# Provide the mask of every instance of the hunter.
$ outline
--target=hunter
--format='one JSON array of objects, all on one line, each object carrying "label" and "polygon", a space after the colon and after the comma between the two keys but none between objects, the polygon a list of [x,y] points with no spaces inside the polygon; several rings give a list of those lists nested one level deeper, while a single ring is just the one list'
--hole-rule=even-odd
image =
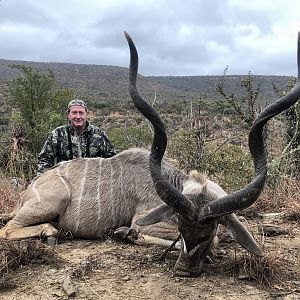
[{"label": "hunter", "polygon": [[88,115],[88,111],[86,103],[83,100],[75,99],[68,103],[67,117],[69,121],[69,124],[58,127],[49,133],[41,151],[38,156],[37,173],[39,175],[59,162],[71,160],[76,158],[93,157],[99,157],[108,158],[114,156],[116,152],[112,144],[103,130],[89,123],[87,119]]}]

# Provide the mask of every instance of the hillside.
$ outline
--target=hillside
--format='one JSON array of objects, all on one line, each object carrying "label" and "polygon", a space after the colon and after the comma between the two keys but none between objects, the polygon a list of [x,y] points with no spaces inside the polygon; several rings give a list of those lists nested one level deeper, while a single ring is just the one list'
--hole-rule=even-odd
[{"label": "hillside", "polygon": [[[4,97],[3,90],[6,81],[19,76],[18,71],[9,68],[11,64],[25,64],[41,70],[49,69],[53,71],[57,81],[61,86],[72,89],[77,97],[82,97],[92,104],[104,102],[125,102],[129,101],[128,88],[128,69],[123,67],[99,65],[92,65],[61,63],[49,63],[16,61],[6,60],[0,59],[0,100]],[[215,91],[214,86],[223,76],[145,76],[139,75],[138,81],[138,85],[144,97],[150,101],[156,97],[157,102],[168,102],[187,101],[203,99],[209,100],[218,98],[220,96]],[[264,76],[254,75],[254,88],[261,82],[261,99],[268,100],[276,98],[273,91],[272,82],[279,88],[284,88],[292,77],[282,76]],[[240,89],[239,83],[246,75],[226,76],[226,86],[228,90],[239,93]]]},{"label": "hillside", "polygon": [[[148,80],[154,81],[167,86],[173,88],[189,93],[196,93],[205,99],[215,99],[219,97],[214,88],[215,84],[221,81],[222,76],[168,76],[162,77],[147,77]],[[275,95],[274,93],[273,84],[279,89],[284,89],[287,85],[288,81],[292,79],[292,77],[286,76],[281,76],[253,75],[253,87],[255,88],[261,83],[261,99],[269,101],[273,101]],[[226,75],[226,90],[237,93],[237,94],[241,93],[241,89],[240,84],[241,80],[246,78],[248,75]]]},{"label": "hillside", "polygon": [[[40,70],[50,69],[54,74],[58,83],[62,86],[73,90],[76,97],[81,97],[91,102],[118,102],[129,101],[128,88],[128,69],[114,66],[96,65],[73,64],[65,63],[46,63],[4,60],[0,59],[0,84],[20,75],[18,71],[11,69],[10,64],[25,64]],[[138,82],[139,87],[145,98],[150,99],[154,99],[156,93],[158,101],[174,99],[185,99],[197,96],[192,93],[186,93],[184,89],[180,89],[166,85],[139,75]]]}]

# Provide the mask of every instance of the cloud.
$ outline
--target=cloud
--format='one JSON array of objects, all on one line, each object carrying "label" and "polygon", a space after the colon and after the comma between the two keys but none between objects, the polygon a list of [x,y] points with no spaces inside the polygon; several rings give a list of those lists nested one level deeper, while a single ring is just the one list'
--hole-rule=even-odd
[{"label": "cloud", "polygon": [[296,75],[296,57],[297,33],[300,29],[300,4],[298,0],[253,0],[249,1],[233,0],[214,0],[210,1],[186,0],[183,4],[182,0],[164,0],[158,1],[150,0],[96,1],[98,0],[74,1],[2,0],[0,8],[0,35],[1,47],[0,58],[39,61],[51,61],[111,65],[128,67],[128,49],[122,30],[128,31],[132,36],[137,46],[140,57],[140,74],[147,75],[220,75],[228,64],[230,74],[246,74],[250,70],[253,74]]}]

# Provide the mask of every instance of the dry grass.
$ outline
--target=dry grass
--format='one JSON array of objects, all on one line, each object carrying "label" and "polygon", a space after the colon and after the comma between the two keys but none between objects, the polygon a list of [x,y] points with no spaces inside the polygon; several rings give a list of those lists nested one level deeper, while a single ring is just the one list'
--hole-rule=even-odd
[{"label": "dry grass", "polygon": [[[244,254],[242,258],[241,266],[249,277],[255,280],[261,284],[269,288],[274,288],[278,291],[282,290],[289,291],[298,290],[295,278],[300,278],[300,273],[296,274],[294,266],[289,266],[290,263],[299,259],[297,250],[287,249],[283,249],[280,244],[274,244],[271,249],[265,248],[266,257],[258,257],[249,253]],[[281,223],[281,226],[291,232],[300,222],[300,184],[296,179],[285,176],[281,177],[276,186],[270,187],[267,186],[257,202],[245,211],[245,215],[255,217],[263,215],[267,213],[279,213],[282,217],[273,219],[275,223]],[[287,255],[294,256],[290,260],[286,260]]]},{"label": "dry grass", "polygon": [[14,276],[8,276],[13,274],[12,271],[29,264],[53,264],[58,265],[62,260],[57,254],[54,249],[42,243],[41,241],[32,239],[20,240],[16,240],[12,241],[0,239],[0,290],[13,286]]},{"label": "dry grass", "polygon": [[12,212],[19,197],[20,193],[20,191],[18,191],[14,188],[12,183],[3,175],[0,172],[0,213],[6,214]]},{"label": "dry grass", "polygon": [[300,277],[300,273],[295,271],[295,268],[288,265],[292,262],[285,259],[286,254],[286,250],[283,249],[278,245],[277,249],[270,250],[266,250],[267,255],[263,257],[259,257],[254,255],[250,253],[246,253],[242,256],[240,265],[243,269],[249,278],[256,281],[261,285],[267,288],[274,288],[277,290],[282,290],[289,291],[298,290],[298,282],[296,279]]},{"label": "dry grass", "polygon": [[257,281],[261,284],[265,284],[270,285],[275,281],[277,281],[282,275],[282,252],[278,251],[275,253],[269,253],[263,257],[259,257],[252,254],[248,252],[244,254],[242,258],[244,271],[248,274],[249,277]]},{"label": "dry grass", "polygon": [[270,197],[274,198],[274,203],[276,206],[289,209],[295,205],[300,208],[300,186],[299,179],[294,178],[287,176],[281,176],[277,181],[277,183],[275,187],[267,188],[266,193],[271,196]]},{"label": "dry grass", "polygon": [[57,261],[57,255],[53,248],[49,246],[44,244],[40,241],[35,239],[17,240],[12,241],[0,239],[0,275],[1,275],[22,266],[32,263],[41,263],[45,264],[52,263]]},{"label": "dry grass", "polygon": [[257,216],[262,213],[279,212],[284,213],[286,220],[300,222],[300,184],[298,180],[294,178],[287,177],[283,177],[278,181],[278,185],[270,187],[266,186],[262,194],[258,200],[249,208],[244,212],[248,216],[252,215]]}]

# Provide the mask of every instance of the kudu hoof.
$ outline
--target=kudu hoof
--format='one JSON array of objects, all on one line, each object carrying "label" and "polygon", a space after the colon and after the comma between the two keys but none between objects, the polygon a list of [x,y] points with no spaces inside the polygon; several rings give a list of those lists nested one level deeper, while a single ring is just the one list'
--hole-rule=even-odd
[{"label": "kudu hoof", "polygon": [[114,237],[115,237],[120,240],[125,241],[132,242],[138,238],[138,234],[135,230],[125,226],[119,228],[114,231]]},{"label": "kudu hoof", "polygon": [[47,230],[43,230],[40,236],[40,238],[42,242],[47,244],[51,246],[57,245],[57,241],[58,239],[52,235],[49,235],[49,232]]}]

